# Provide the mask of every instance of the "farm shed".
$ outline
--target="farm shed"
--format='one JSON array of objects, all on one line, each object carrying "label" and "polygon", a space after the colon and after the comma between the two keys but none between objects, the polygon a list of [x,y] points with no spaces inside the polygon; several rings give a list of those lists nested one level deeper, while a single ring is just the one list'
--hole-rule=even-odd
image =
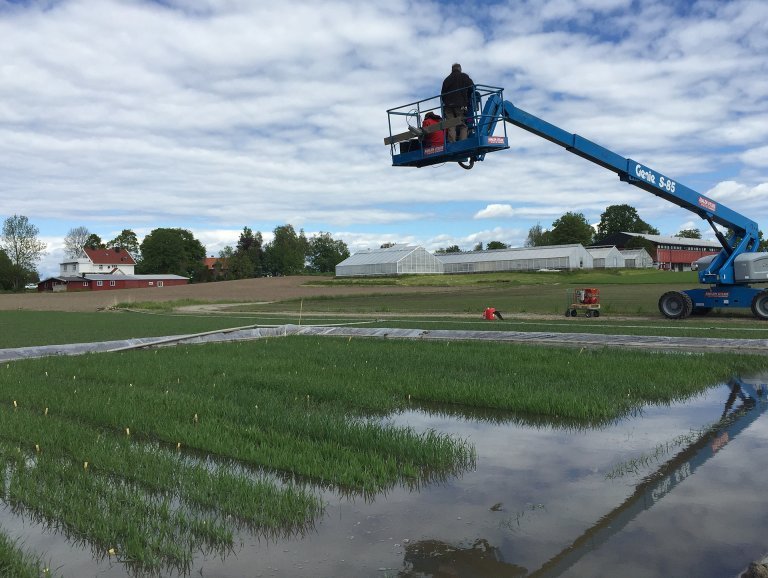
[{"label": "farm shed", "polygon": [[620,251],[614,246],[591,246],[586,248],[593,258],[593,266],[595,269],[602,268],[619,268],[625,266],[624,258]]},{"label": "farm shed", "polygon": [[473,273],[499,271],[534,271],[543,269],[558,270],[591,269],[593,265],[593,259],[589,252],[580,244],[501,249],[488,251],[477,251],[461,253],[449,253],[439,255],[439,259],[443,262],[445,273]]},{"label": "farm shed", "polygon": [[625,266],[627,268],[648,268],[653,267],[653,258],[646,250],[642,248],[636,249],[624,249],[620,251],[624,258]]},{"label": "farm shed", "polygon": [[134,288],[161,288],[165,286],[184,285],[188,284],[189,278],[171,274],[122,275],[118,274],[88,274],[90,275],[52,277],[38,283],[38,292],[66,292],[112,290]]},{"label": "farm shed", "polygon": [[398,244],[390,247],[359,252],[352,255],[337,265],[335,269],[337,277],[358,276],[379,276],[409,274],[443,274],[443,265],[441,261],[422,247],[403,244]]},{"label": "farm shed", "polygon": [[683,271],[691,270],[693,263],[702,257],[717,254],[723,249],[719,242],[700,239],[683,238],[668,236],[621,232],[610,235],[601,240],[600,243],[606,245],[614,245],[621,250],[634,239],[640,238],[650,242],[655,252],[652,256],[660,269]]}]

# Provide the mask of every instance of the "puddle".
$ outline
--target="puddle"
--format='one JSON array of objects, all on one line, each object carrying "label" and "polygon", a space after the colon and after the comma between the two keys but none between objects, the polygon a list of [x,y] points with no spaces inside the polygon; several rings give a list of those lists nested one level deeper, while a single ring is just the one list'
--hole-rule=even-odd
[{"label": "puddle", "polygon": [[[412,491],[401,487],[367,501],[325,492],[326,512],[309,534],[274,542],[243,533],[236,542],[235,552],[222,560],[215,556],[197,558],[191,575],[215,577],[269,576],[312,577],[540,576],[685,576],[710,577],[735,576],[768,553],[768,518],[762,499],[768,462],[768,420],[760,418],[768,401],[734,414],[744,401],[736,397],[730,410],[732,416],[718,432],[702,437],[702,431],[722,418],[732,388],[722,384],[685,403],[644,409],[643,413],[599,429],[566,428],[501,419],[499,414],[467,418],[438,412],[410,411],[392,417],[391,422],[421,431],[433,429],[469,440],[477,448],[477,468],[454,479]],[[0,512],[0,526],[13,537],[21,537],[27,545],[64,564],[58,571],[67,577],[126,577],[124,567],[91,560],[89,549],[71,548],[61,537],[7,511]],[[751,383],[768,383],[768,374],[747,380]]]}]

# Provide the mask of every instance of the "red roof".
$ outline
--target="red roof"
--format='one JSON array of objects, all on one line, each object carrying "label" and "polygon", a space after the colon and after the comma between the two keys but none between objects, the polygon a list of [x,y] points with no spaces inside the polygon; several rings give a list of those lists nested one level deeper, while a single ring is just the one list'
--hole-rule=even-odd
[{"label": "red roof", "polygon": [[96,249],[84,248],[85,252],[93,264],[110,265],[135,265],[135,261],[127,251],[118,247],[114,248],[106,249]]},{"label": "red roof", "polygon": [[214,270],[216,263],[220,264],[222,268],[226,268],[226,264],[227,260],[225,258],[207,257],[203,260],[205,265],[208,270]]}]

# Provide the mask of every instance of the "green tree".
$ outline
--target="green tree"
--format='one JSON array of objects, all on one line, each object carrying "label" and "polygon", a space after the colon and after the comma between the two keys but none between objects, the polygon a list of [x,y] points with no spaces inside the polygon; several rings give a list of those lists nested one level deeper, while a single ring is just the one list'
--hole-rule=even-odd
[{"label": "green tree", "polygon": [[28,221],[27,216],[14,215],[5,219],[0,238],[0,247],[12,263],[12,290],[20,290],[36,271],[36,265],[45,253],[46,244],[38,239],[39,229]]},{"label": "green tree", "polygon": [[263,275],[264,267],[264,251],[262,234],[258,231],[254,234],[252,230],[246,226],[240,235],[233,258],[238,263],[234,263],[233,278],[249,278]]},{"label": "green tree", "polygon": [[585,246],[590,245],[592,242],[594,232],[583,213],[568,212],[553,222],[550,234],[551,245],[560,245],[580,243]]},{"label": "green tree", "polygon": [[227,245],[219,253],[218,260],[214,266],[214,271],[212,275],[213,280],[229,280],[235,278],[230,270],[230,266],[234,258],[235,252],[231,246]]},{"label": "green tree", "polygon": [[102,240],[100,236],[94,233],[92,233],[86,238],[84,246],[90,249],[102,249],[106,247]]},{"label": "green tree", "polygon": [[15,276],[15,268],[12,262],[3,249],[0,249],[0,290],[9,290],[13,289]]},{"label": "green tree", "polygon": [[350,252],[345,242],[341,240],[334,240],[329,232],[321,232],[317,235],[313,235],[309,240],[309,247],[307,257],[309,271],[322,273],[335,272],[335,266],[350,256]]},{"label": "green tree", "polygon": [[206,278],[207,272],[204,263],[206,253],[205,248],[193,235],[189,230],[178,228],[159,228],[153,230],[145,237],[140,246],[142,260],[136,267],[137,273],[146,274],[174,274],[189,277],[196,282]]},{"label": "green tree", "polygon": [[64,239],[64,246],[65,256],[68,258],[77,258],[83,250],[90,235],[90,232],[86,226],[81,226],[70,229]]},{"label": "green tree", "polygon": [[451,245],[451,246],[444,248],[440,248],[435,251],[436,254],[460,253],[461,251],[460,247],[457,245]]},{"label": "green tree", "polygon": [[508,245],[500,241],[489,241],[486,246],[486,250],[490,250],[505,249],[509,247]]},{"label": "green tree", "polygon": [[292,275],[301,273],[304,269],[308,243],[302,229],[300,236],[296,232],[292,225],[289,224],[275,227],[273,232],[274,238],[265,248],[265,269],[273,275]]},{"label": "green tree", "polygon": [[549,231],[544,230],[539,222],[530,228],[524,245],[526,247],[533,247],[544,246],[553,244],[550,240],[551,235]]},{"label": "green tree", "polygon": [[641,219],[638,214],[635,208],[626,204],[619,205],[610,205],[601,215],[601,219],[597,226],[596,238],[601,239],[611,234],[623,232],[650,234],[658,235],[659,231]]},{"label": "green tree", "polygon": [[121,233],[109,241],[105,244],[107,248],[112,248],[119,247],[129,252],[134,258],[134,260],[138,262],[141,258],[140,245],[136,233],[130,229],[123,229]]},{"label": "green tree", "polygon": [[255,274],[254,264],[246,252],[234,251],[228,262],[228,267],[229,277],[232,279],[244,279],[253,278]]},{"label": "green tree", "polygon": [[483,251],[484,247],[482,240],[473,247],[473,251]]},{"label": "green tree", "polygon": [[692,229],[684,229],[680,231],[674,236],[680,238],[701,239],[702,237],[701,232],[697,227]]},{"label": "green tree", "polygon": [[768,252],[768,241],[766,241],[763,237],[763,232],[759,229],[758,234],[759,243],[757,251],[760,252]]}]

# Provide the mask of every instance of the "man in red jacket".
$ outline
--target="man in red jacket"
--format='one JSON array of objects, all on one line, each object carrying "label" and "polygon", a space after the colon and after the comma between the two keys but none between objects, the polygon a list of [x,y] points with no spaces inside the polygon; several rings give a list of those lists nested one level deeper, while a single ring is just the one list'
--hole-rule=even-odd
[{"label": "man in red jacket", "polygon": [[[444,145],[445,131],[443,130],[437,130],[433,132],[425,134],[423,145],[424,149],[431,147]],[[441,121],[441,117],[430,110],[426,114],[422,123],[422,128],[426,128],[433,125],[437,124]]]},{"label": "man in red jacket", "polygon": [[[473,91],[474,82],[467,74],[462,72],[460,63],[453,63],[451,74],[443,81],[441,94],[443,102],[445,119],[458,118],[465,119],[470,102],[470,96]],[[458,126],[458,140],[464,140],[467,136],[467,125],[463,123]],[[457,140],[456,127],[447,128],[447,138],[448,142],[454,142]]]}]

